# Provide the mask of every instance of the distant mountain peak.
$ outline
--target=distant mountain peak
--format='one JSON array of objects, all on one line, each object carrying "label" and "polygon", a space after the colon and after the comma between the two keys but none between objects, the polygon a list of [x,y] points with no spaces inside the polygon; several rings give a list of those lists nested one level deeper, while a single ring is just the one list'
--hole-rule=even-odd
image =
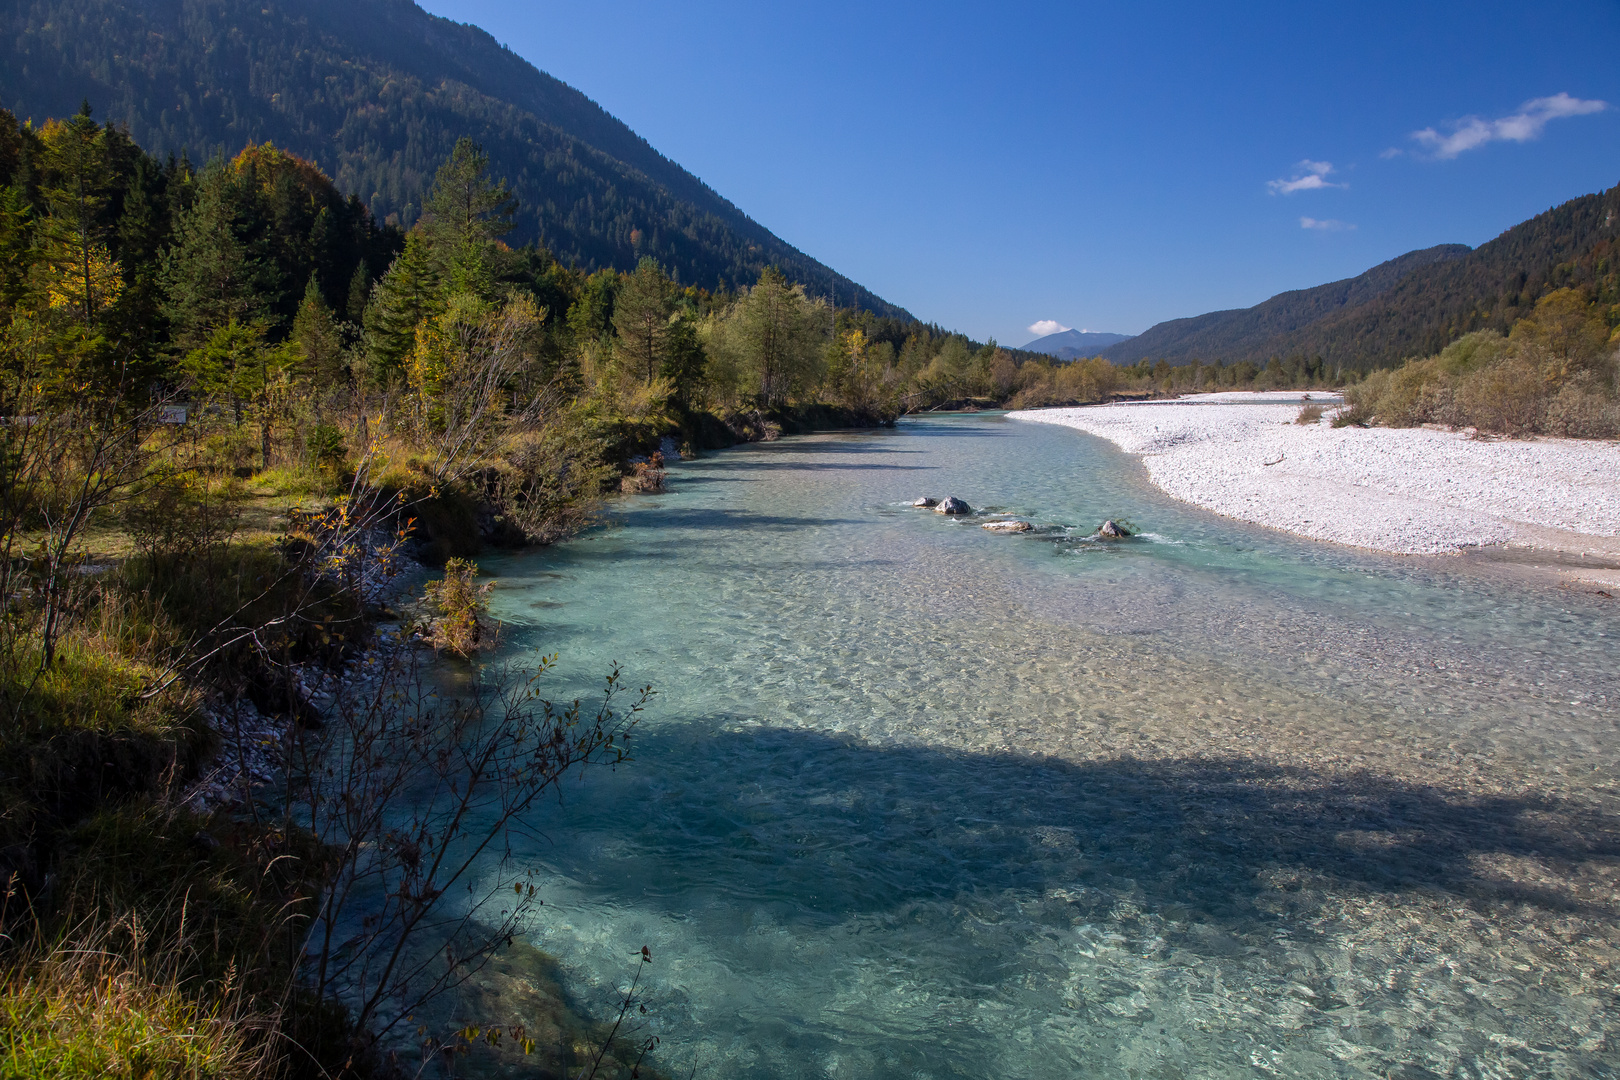
[{"label": "distant mountain peak", "polygon": [[1066,360],[1098,355],[1105,349],[1129,340],[1132,336],[1114,333],[1069,329],[1040,337],[1021,347],[1021,351],[1042,353]]}]

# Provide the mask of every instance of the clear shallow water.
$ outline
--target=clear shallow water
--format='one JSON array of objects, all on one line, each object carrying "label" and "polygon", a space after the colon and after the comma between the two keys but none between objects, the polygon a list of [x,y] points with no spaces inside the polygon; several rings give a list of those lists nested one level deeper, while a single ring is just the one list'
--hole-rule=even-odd
[{"label": "clear shallow water", "polygon": [[[725,1077],[1426,1076],[1613,1075],[1619,835],[1613,791],[1619,688],[1613,603],[1468,560],[1397,559],[1293,540],[1179,505],[1151,488],[1137,462],[1085,434],[989,416],[905,422],[897,431],[789,439],[675,466],[670,494],[621,503],[613,527],[542,553],[487,560],[510,655],[561,652],[560,698],[586,692],[612,660],[660,690],[632,766],[593,775],[531,823],[548,837],[523,855],[546,883],[533,943],[560,958],[570,992],[602,1016],[641,944],[653,949],[648,1022],[670,1073]],[[919,494],[950,494],[1036,522],[1037,535],[1000,536],[903,505]],[[1149,536],[1108,547],[1079,540],[1105,517],[1127,518]]]}]

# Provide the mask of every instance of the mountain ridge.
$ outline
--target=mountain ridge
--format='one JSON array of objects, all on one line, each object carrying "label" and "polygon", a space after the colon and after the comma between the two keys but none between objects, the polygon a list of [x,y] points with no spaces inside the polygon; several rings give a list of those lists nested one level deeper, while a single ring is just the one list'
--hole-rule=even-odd
[{"label": "mountain ridge", "polygon": [[344,191],[358,196],[382,218],[410,225],[436,169],[462,134],[480,142],[521,201],[511,240],[541,242],[559,258],[583,267],[628,269],[649,254],[687,283],[708,287],[750,284],[773,264],[816,295],[909,321],[912,315],[777,237],[576,89],[542,71],[477,27],[433,16],[409,0],[351,0],[341,6],[301,0],[25,0],[0,12],[0,105],[37,120],[70,114],[87,97],[101,117],[126,126],[137,143],[156,152],[233,153],[250,143],[268,141],[319,164]]},{"label": "mountain ridge", "polygon": [[[1264,349],[1270,343],[1348,306],[1364,304],[1423,266],[1465,256],[1473,250],[1462,244],[1447,244],[1413,251],[1376,265],[1362,274],[1312,287],[1285,291],[1249,308],[1229,309],[1158,323],[1136,337],[1105,350],[1102,355],[1117,363],[1132,363],[1146,358],[1188,361],[1192,359],[1254,359],[1253,352]],[[1258,339],[1259,344],[1245,348],[1247,342]]]},{"label": "mountain ridge", "polygon": [[1019,351],[1045,354],[1059,359],[1070,360],[1096,355],[1106,348],[1128,340],[1133,336],[1106,332],[1094,332],[1070,329],[1038,338],[1021,347]]},{"label": "mountain ridge", "polygon": [[1268,363],[1272,358],[1319,358],[1329,367],[1366,370],[1434,354],[1464,334],[1486,328],[1504,333],[1548,291],[1567,287],[1579,290],[1601,307],[1620,301],[1620,187],[1578,196],[1514,225],[1480,246],[1444,245],[1407,253],[1353,278],[1279,294],[1251,308],[1215,312],[1159,323],[1138,337],[1105,350],[1104,357],[1121,365],[1147,360]]}]

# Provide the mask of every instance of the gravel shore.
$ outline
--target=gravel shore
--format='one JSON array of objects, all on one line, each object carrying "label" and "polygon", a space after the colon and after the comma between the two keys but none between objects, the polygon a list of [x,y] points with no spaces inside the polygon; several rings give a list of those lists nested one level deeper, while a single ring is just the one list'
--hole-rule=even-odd
[{"label": "gravel shore", "polygon": [[[1326,419],[1310,427],[1294,424],[1303,394],[1224,393],[1188,396],[1168,401],[1012,412],[1013,419],[1066,426],[1106,438],[1127,452],[1142,455],[1151,480],[1172,496],[1229,517],[1317,539],[1401,554],[1449,553],[1487,545],[1514,544],[1576,552],[1614,553],[1620,533],[1620,444],[1570,439],[1478,440],[1456,432],[1428,429],[1332,428]],[[1319,392],[1312,398],[1333,407]]]}]

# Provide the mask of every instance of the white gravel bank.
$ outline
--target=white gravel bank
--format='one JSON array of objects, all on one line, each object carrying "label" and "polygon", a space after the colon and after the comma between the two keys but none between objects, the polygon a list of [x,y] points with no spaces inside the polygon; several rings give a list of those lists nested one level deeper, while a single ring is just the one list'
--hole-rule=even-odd
[{"label": "white gravel bank", "polygon": [[1070,426],[1108,439],[1128,452],[1142,455],[1151,480],[1171,495],[1223,515],[1317,539],[1404,554],[1431,554],[1512,542],[1546,547],[1550,529],[1607,538],[1620,537],[1620,444],[1563,439],[1473,440],[1460,433],[1426,429],[1340,428],[1294,425],[1301,395],[1223,393],[1191,396],[1171,401],[1012,412],[1013,419]]}]

